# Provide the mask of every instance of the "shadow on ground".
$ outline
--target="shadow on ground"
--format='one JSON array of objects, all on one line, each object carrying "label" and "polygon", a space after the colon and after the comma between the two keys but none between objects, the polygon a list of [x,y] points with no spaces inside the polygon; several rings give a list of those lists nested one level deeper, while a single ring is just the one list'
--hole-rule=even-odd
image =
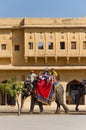
[{"label": "shadow on ground", "polygon": [[[24,115],[53,115],[51,114],[57,115],[86,115],[86,111],[77,111],[79,112],[73,111],[68,112],[70,113],[65,114],[65,112],[63,111],[59,112],[55,114],[55,112],[51,110],[52,111],[48,110],[50,111],[45,111],[41,113],[37,112],[39,111],[34,111],[33,114],[31,112],[31,114],[28,112],[21,112],[20,116]],[[18,113],[16,112],[0,112],[0,115],[18,115]]]}]

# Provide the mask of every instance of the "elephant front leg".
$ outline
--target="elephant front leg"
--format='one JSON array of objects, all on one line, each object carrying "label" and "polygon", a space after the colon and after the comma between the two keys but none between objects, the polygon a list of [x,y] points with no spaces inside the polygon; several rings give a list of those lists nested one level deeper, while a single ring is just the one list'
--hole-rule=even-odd
[{"label": "elephant front leg", "polygon": [[78,93],[76,96],[76,105],[75,110],[78,111],[80,110],[78,108],[80,100],[80,95]]},{"label": "elephant front leg", "polygon": [[40,102],[38,102],[39,107],[40,109],[40,113],[43,113],[43,104]]},{"label": "elephant front leg", "polygon": [[21,113],[24,105],[25,99],[23,96],[21,99],[21,106],[20,111]]},{"label": "elephant front leg", "polygon": [[30,109],[29,113],[32,114],[33,113],[35,102],[35,98],[34,100],[33,96],[31,96],[31,102]]}]

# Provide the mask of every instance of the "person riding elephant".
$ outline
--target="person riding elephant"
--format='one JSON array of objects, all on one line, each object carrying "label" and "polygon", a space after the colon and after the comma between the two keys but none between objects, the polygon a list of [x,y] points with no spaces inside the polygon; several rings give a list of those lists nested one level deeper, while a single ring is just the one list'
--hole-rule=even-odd
[{"label": "person riding elephant", "polygon": [[51,77],[51,79],[52,83],[56,81],[58,75],[56,71],[55,72],[54,68],[52,68],[49,74]]},{"label": "person riding elephant", "polygon": [[32,69],[28,75],[27,80],[29,80],[33,85],[33,83],[37,76]]},{"label": "person riding elephant", "polygon": [[45,68],[44,74],[47,76],[49,76],[49,72],[48,68],[49,67]]}]

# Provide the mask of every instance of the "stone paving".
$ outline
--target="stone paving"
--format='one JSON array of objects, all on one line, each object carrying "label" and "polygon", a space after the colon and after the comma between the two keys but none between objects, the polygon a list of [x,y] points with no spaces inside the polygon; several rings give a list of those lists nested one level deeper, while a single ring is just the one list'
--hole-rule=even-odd
[{"label": "stone paving", "polygon": [[39,115],[38,114],[30,115],[25,114],[20,116],[17,116],[13,114],[9,115],[9,114],[7,115],[0,115],[0,130],[85,130],[86,128],[86,116],[84,115],[72,115],[68,114],[70,115],[60,114],[57,115],[53,114],[49,115],[45,114]]},{"label": "stone paving", "polygon": [[56,107],[54,103],[50,106],[44,106],[44,112],[41,114],[39,114],[39,108],[36,104],[34,111],[34,114],[29,114],[29,110],[30,104],[26,105],[28,103],[25,103],[23,110],[23,111],[19,117],[17,111],[17,106],[0,106],[0,129],[3,130],[34,130],[34,129],[37,130],[85,130],[86,128],[86,110],[82,108],[79,112],[75,112],[74,108],[76,107],[74,106],[72,106],[70,111],[69,114],[65,114],[64,110],[61,107],[61,112],[57,114],[55,114],[55,111]]}]

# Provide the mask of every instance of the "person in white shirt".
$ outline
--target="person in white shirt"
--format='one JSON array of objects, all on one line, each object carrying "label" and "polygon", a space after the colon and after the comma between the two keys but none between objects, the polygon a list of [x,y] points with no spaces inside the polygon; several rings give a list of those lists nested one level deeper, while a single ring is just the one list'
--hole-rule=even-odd
[{"label": "person in white shirt", "polygon": [[28,76],[28,78],[31,82],[32,83],[33,83],[37,76],[34,72],[33,69]]}]

